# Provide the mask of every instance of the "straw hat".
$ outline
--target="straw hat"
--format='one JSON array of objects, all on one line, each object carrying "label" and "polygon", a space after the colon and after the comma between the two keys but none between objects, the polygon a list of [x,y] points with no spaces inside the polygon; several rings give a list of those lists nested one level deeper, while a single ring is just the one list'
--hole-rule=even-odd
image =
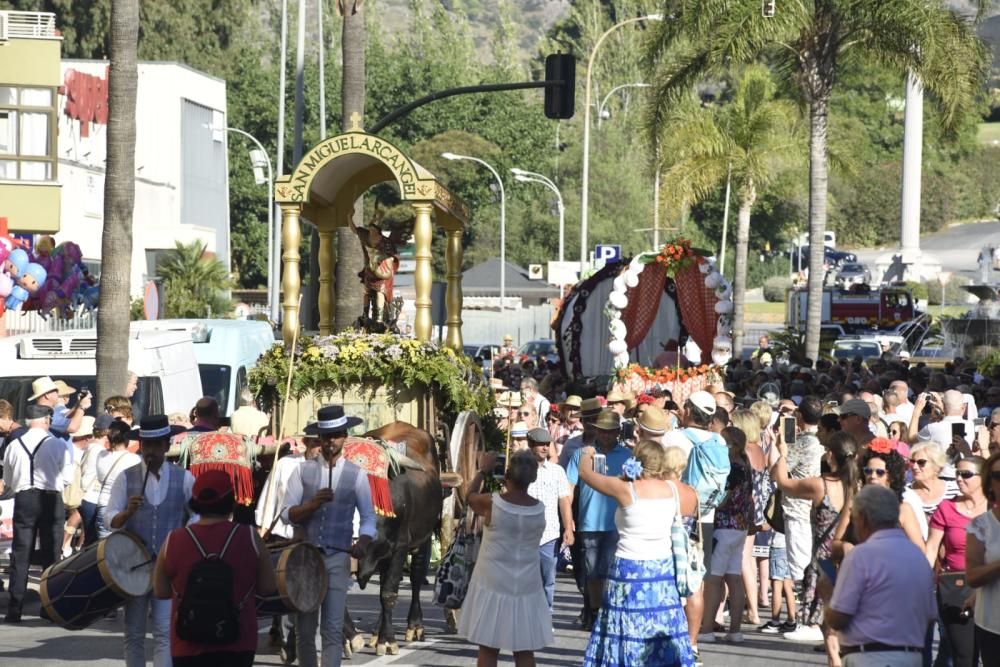
[{"label": "straw hat", "polygon": [[495,391],[503,391],[507,389],[502,379],[496,377],[492,377],[490,381],[491,388]]},{"label": "straw hat", "polygon": [[34,401],[41,397],[54,391],[59,391],[59,388],[57,384],[53,382],[51,378],[47,376],[38,378],[32,382],[32,395],[27,399],[30,401]]},{"label": "straw hat", "polygon": [[637,424],[643,431],[657,435],[663,434],[668,430],[669,422],[666,412],[658,407],[650,406],[644,410],[642,414],[637,420]]},{"label": "straw hat", "polygon": [[620,416],[615,412],[609,409],[605,409],[600,412],[597,418],[594,422],[594,427],[600,430],[611,431],[618,431],[621,427]]},{"label": "straw hat", "polygon": [[569,395],[563,402],[559,404],[561,410],[569,408],[580,410],[581,409],[582,401],[581,397],[577,395]]},{"label": "straw hat", "polygon": [[497,399],[497,405],[510,408],[520,407],[522,403],[520,392],[508,391],[503,391]]},{"label": "straw hat", "polygon": [[581,417],[584,421],[591,421],[599,415],[603,407],[599,399],[595,398],[589,398],[583,400],[580,407]]},{"label": "straw hat", "polygon": [[56,380],[54,383],[57,388],[58,388],[59,396],[68,396],[72,395],[76,392],[75,388],[70,386],[61,380]]},{"label": "straw hat", "polygon": [[635,403],[633,395],[629,392],[623,392],[617,389],[614,389],[608,393],[606,399],[608,404],[615,403],[624,403],[627,409],[631,409]]},{"label": "straw hat", "polygon": [[511,438],[527,438],[529,430],[525,422],[517,422],[512,425],[511,431]]}]

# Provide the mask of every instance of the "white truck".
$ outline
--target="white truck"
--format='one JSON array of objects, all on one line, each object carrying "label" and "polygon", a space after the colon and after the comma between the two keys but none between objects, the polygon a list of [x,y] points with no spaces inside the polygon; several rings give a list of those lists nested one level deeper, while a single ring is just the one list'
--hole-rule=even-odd
[{"label": "white truck", "polygon": [[[0,338],[0,397],[12,403],[16,415],[21,416],[31,394],[31,382],[42,376],[49,376],[56,380],[60,379],[78,390],[86,388],[95,393],[97,335],[94,329],[26,334]],[[129,334],[129,369],[138,375],[138,387],[132,401],[136,417],[149,414],[188,413],[203,393],[199,370],[191,337],[183,332],[133,331]],[[100,409],[95,405],[90,412]]]}]

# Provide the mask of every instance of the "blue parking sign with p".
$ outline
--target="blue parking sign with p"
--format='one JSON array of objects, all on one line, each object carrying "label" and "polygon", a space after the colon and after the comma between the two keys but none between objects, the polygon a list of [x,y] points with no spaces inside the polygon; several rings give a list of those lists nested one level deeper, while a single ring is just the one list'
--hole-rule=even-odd
[{"label": "blue parking sign with p", "polygon": [[595,254],[594,256],[595,262],[602,262],[606,264],[616,262],[621,259],[621,245],[597,245],[595,248]]}]

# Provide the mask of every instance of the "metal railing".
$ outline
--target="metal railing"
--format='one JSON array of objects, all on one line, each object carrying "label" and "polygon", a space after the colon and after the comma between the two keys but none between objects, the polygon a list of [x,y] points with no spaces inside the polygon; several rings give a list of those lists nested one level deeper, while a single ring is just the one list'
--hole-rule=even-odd
[{"label": "metal railing", "polygon": [[58,36],[55,26],[55,14],[47,12],[13,11],[0,11],[0,24],[5,24],[8,39],[13,38],[54,38]]}]

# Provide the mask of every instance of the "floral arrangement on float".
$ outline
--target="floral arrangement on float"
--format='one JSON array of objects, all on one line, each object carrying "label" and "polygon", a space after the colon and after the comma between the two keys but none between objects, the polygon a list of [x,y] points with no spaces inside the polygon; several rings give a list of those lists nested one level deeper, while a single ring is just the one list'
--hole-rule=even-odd
[{"label": "floral arrangement on float", "polygon": [[[727,364],[732,354],[731,319],[733,308],[731,283],[717,270],[713,256],[692,247],[689,239],[677,238],[667,243],[657,252],[647,252],[636,255],[614,280],[605,310],[609,323],[609,350],[613,356],[618,384],[633,391],[642,391],[654,384],[672,384],[682,398],[718,380],[717,367]],[[649,326],[639,332],[630,332],[623,313],[635,311],[639,293],[660,294],[668,277],[676,283],[678,304],[685,327],[702,350],[710,349],[713,366],[705,364],[690,368],[647,369],[629,362],[629,349],[635,347],[647,333]],[[642,282],[651,287],[643,290]]]},{"label": "floral arrangement on float", "polygon": [[[311,392],[322,394],[362,390],[373,396],[378,389],[386,389],[389,402],[394,404],[412,389],[432,388],[450,413],[471,410],[484,415],[493,407],[493,395],[482,379],[482,371],[471,359],[447,347],[391,333],[369,334],[352,329],[335,335],[300,338],[296,346],[288,394],[293,398],[300,398]],[[267,395],[275,392],[283,400],[289,371],[289,354],[283,343],[277,343],[263,355],[249,375],[250,385],[256,395]]]}]

